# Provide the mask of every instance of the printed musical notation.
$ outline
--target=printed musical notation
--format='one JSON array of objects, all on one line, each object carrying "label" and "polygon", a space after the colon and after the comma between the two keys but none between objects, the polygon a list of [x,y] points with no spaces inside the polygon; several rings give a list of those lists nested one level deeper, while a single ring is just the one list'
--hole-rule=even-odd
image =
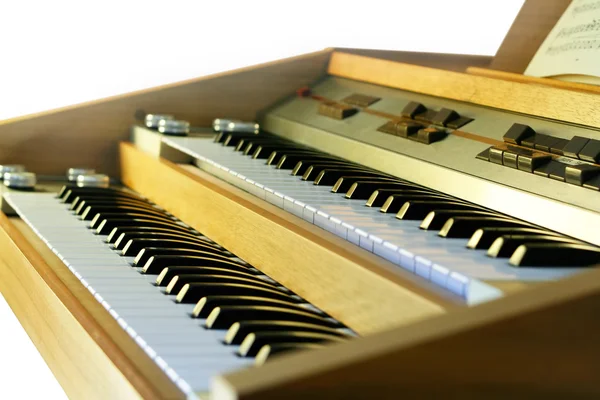
[{"label": "printed musical notation", "polygon": [[563,75],[570,75],[570,80],[591,82],[589,78],[579,79],[572,79],[574,75],[586,75],[590,77],[600,77],[600,0],[574,0],[569,6],[550,33],[530,63],[524,74],[542,77],[559,77]]}]

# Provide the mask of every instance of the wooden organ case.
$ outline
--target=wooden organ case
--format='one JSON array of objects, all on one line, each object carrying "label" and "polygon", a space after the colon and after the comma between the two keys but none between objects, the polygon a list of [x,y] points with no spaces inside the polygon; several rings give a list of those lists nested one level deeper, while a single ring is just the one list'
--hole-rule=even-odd
[{"label": "wooden organ case", "polygon": [[[350,51],[328,50],[20,118],[0,122],[0,159],[3,165],[22,164],[39,177],[34,192],[4,187],[0,222],[0,289],[68,395],[73,398],[399,398],[461,397],[466,398],[597,398],[600,394],[600,347],[594,342],[599,331],[600,273],[597,268],[600,175],[598,139],[600,99],[594,87],[564,84],[479,68],[451,72],[467,58],[421,58],[413,54],[400,55],[412,63],[369,57]],[[275,356],[258,366],[233,353],[239,350],[196,352],[194,330],[189,338],[181,332],[196,328],[199,336],[214,333],[188,315],[199,310],[195,300],[188,308],[177,308],[181,295],[173,292],[162,308],[165,288],[155,288],[151,279],[127,265],[103,266],[116,250],[97,235],[80,247],[75,241],[86,224],[70,214],[65,229],[59,216],[67,207],[56,196],[68,167],[87,166],[111,177],[113,189],[140,196],[212,243],[249,271],[290,294],[316,313],[305,318],[322,318],[345,339],[314,341],[307,328],[294,340],[259,331],[252,339],[259,344],[261,335]],[[151,113],[171,114],[192,124],[191,132],[185,137],[163,134],[145,126],[139,118]],[[259,122],[261,132],[254,136],[212,132],[214,118]],[[146,320],[132,285],[142,279],[144,296],[161,302]],[[283,158],[304,162],[305,180],[274,166]],[[518,29],[537,6],[540,1],[528,1],[515,22]],[[102,203],[88,199],[93,214],[115,211]],[[548,13],[561,14],[566,2],[554,1]],[[115,270],[114,287],[97,270]],[[212,337],[214,349],[229,349],[217,335]],[[445,220],[435,229],[422,228],[437,221],[435,211]],[[230,321],[264,320],[253,308],[253,316]],[[140,307],[117,306],[129,298]],[[231,363],[209,358],[231,355]],[[172,310],[183,310],[176,317],[162,315]],[[504,46],[499,54],[516,55]],[[310,179],[309,163],[318,174]],[[106,247],[94,252],[91,243]],[[220,305],[223,318],[228,305]]]}]

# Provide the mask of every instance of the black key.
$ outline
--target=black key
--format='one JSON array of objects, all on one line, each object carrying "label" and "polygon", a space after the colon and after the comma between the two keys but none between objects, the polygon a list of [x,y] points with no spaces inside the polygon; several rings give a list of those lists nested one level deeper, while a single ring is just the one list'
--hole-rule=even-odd
[{"label": "black key", "polygon": [[406,189],[381,189],[373,191],[373,192],[367,201],[365,206],[372,207],[382,207],[388,199],[391,196],[395,194],[403,195],[428,196],[442,196],[432,191],[427,189],[408,188]]},{"label": "black key", "polygon": [[315,350],[323,348],[325,346],[323,344],[315,343],[273,343],[275,344],[266,345],[261,348],[255,357],[255,365],[260,366],[282,354],[295,351],[302,351]]},{"label": "black key", "polygon": [[538,150],[546,152],[550,152],[553,145],[559,141],[559,138],[552,137],[552,136],[544,134],[536,134],[535,137],[535,142],[534,146],[536,150]]},{"label": "black key", "polygon": [[273,152],[282,151],[286,151],[295,150],[303,147],[294,143],[286,145],[282,144],[262,144],[256,147],[251,153],[253,159],[268,159]]},{"label": "black key", "polygon": [[283,291],[276,289],[269,289],[261,286],[236,284],[192,283],[184,286],[177,295],[176,302],[180,303],[193,304],[198,302],[201,298],[209,296],[257,296],[283,300],[295,299],[297,298]]},{"label": "black key", "polygon": [[304,307],[307,303],[302,303],[291,297],[285,300],[279,299],[274,299],[266,297],[254,296],[208,296],[200,299],[192,311],[192,317],[201,318],[207,318],[215,307],[232,305],[243,306],[272,306],[289,307],[303,311],[313,312],[318,315],[323,315],[323,313]]},{"label": "black key", "polygon": [[434,127],[427,127],[429,128],[420,129],[416,135],[411,135],[407,137],[410,139],[422,143],[426,144],[430,144],[444,139],[448,134],[444,131]]},{"label": "black key", "polygon": [[316,176],[320,170],[327,168],[332,168],[336,167],[343,168],[351,168],[355,169],[361,167],[356,164],[348,161],[342,160],[333,160],[329,161],[325,160],[305,160],[303,161],[299,161],[293,169],[290,175],[296,176],[300,176],[302,177],[312,175]]},{"label": "black key", "polygon": [[144,225],[142,222],[138,225],[117,226],[112,229],[108,235],[106,239],[108,241],[110,237],[110,244],[119,238],[123,232],[143,231],[152,232],[173,232],[194,233],[200,235],[200,233],[192,230],[193,229],[182,225],[170,223],[171,222],[163,223],[153,223],[149,225]]},{"label": "black key", "polygon": [[553,144],[551,145],[550,152],[554,154],[560,155],[564,155],[563,150],[565,146],[569,143],[569,140],[560,138],[555,138],[558,140]]},{"label": "black key", "polygon": [[338,179],[344,176],[361,176],[364,178],[379,178],[386,177],[386,175],[377,171],[356,169],[355,170],[337,169],[323,169],[319,174],[314,180],[314,185],[329,186],[334,186]]},{"label": "black key", "polygon": [[467,247],[473,249],[488,249],[497,238],[504,235],[532,235],[532,234],[545,236],[549,235],[562,236],[562,235],[544,229],[538,228],[512,227],[485,227],[476,230],[469,240]]},{"label": "black key", "polygon": [[526,243],[519,246],[510,258],[509,263],[516,267],[539,267],[543,266],[554,267],[574,267],[591,266],[600,262],[600,249],[594,246],[582,244],[562,243]]},{"label": "black key", "polygon": [[435,118],[433,118],[432,123],[436,125],[447,126],[449,122],[453,121],[459,118],[460,116],[456,111],[449,109],[445,108],[442,108],[441,110],[437,112]]},{"label": "black key", "polygon": [[366,200],[369,199],[375,190],[392,189],[402,190],[410,189],[423,190],[423,188],[417,185],[399,180],[394,181],[378,180],[372,180],[362,180],[354,182],[348,190],[345,197],[351,199],[362,199]]},{"label": "black key", "polygon": [[130,197],[142,199],[142,197],[134,193],[124,191],[119,189],[111,188],[72,187],[71,187],[60,196],[59,197],[63,203],[71,203],[77,196],[87,195],[91,196],[95,195],[108,196],[115,196]]},{"label": "black key", "polygon": [[120,236],[120,232],[124,232],[130,230],[150,230],[155,229],[173,230],[187,232],[192,228],[176,223],[172,221],[168,221],[143,218],[134,218],[132,219],[121,219],[122,224],[112,224],[113,226],[109,229],[108,227],[104,227],[101,234],[112,236],[112,240],[116,240]]},{"label": "black key", "polygon": [[424,113],[428,110],[427,109],[423,104],[415,102],[409,102],[403,109],[401,113],[402,116],[410,118],[414,118],[416,115]]},{"label": "black key", "polygon": [[239,355],[246,357],[254,357],[263,346],[278,343],[313,343],[336,342],[341,342],[348,339],[334,335],[311,332],[295,332],[291,331],[287,332],[274,332],[269,331],[265,332],[256,332],[248,334],[241,344],[238,351]]},{"label": "black key", "polygon": [[137,254],[133,262],[133,266],[138,267],[144,267],[150,258],[154,256],[190,256],[205,257],[203,256],[222,258],[228,260],[233,259],[234,255],[230,253],[223,253],[210,248],[204,250],[195,248],[176,248],[154,247],[145,247]]},{"label": "black key", "polygon": [[289,152],[283,154],[277,162],[277,169],[288,169],[292,170],[297,166],[299,162],[310,162],[315,163],[319,162],[340,161],[346,161],[339,158],[329,155],[321,153],[305,153]]},{"label": "black key", "polygon": [[158,276],[155,282],[156,286],[166,287],[174,277],[180,275],[203,274],[225,275],[228,274],[240,274],[244,276],[248,275],[253,276],[257,274],[257,272],[240,264],[224,262],[219,266],[172,266],[164,268]]},{"label": "black key", "polygon": [[427,217],[432,212],[444,210],[452,210],[456,211],[467,210],[478,210],[482,211],[482,207],[463,202],[459,200],[455,201],[449,201],[445,199],[442,200],[413,200],[405,202],[401,207],[396,216],[397,219],[410,220],[422,220]]},{"label": "black key", "polygon": [[[371,169],[354,164],[352,165],[324,165],[320,164],[318,165],[313,165],[309,166],[303,175],[301,180],[308,181],[315,181],[320,176],[323,171],[329,170],[333,171],[337,171],[341,174],[351,175],[354,174],[358,175],[362,172],[370,172],[375,173],[376,171],[371,170]],[[338,175],[331,185],[332,185],[336,182],[334,181],[342,175]]]},{"label": "black key", "polygon": [[596,162],[600,161],[600,140],[590,139],[584,147],[579,151],[578,156],[580,159],[592,162]]},{"label": "black key", "polygon": [[497,238],[492,244],[488,250],[487,254],[489,257],[500,258],[509,258],[519,246],[526,243],[552,243],[556,242],[579,243],[571,238],[548,235],[550,236],[538,235],[504,235]]},{"label": "black key", "polygon": [[447,197],[442,195],[414,193],[402,193],[398,192],[398,193],[390,195],[380,209],[380,212],[385,213],[397,213],[404,204],[408,201],[418,200],[427,201],[433,201],[438,200],[441,202],[451,200]]},{"label": "black key", "polygon": [[200,236],[178,232],[167,233],[163,232],[143,232],[135,231],[133,232],[123,232],[114,244],[114,248],[121,251],[130,240],[138,240],[142,239],[147,240],[180,240],[196,242],[206,247],[215,249],[217,251],[230,254],[220,246],[212,242],[205,240]]},{"label": "black key", "polygon": [[248,151],[252,150],[252,148],[261,144],[280,143],[287,144],[291,142],[283,138],[275,137],[253,137],[251,138],[246,138],[240,139],[234,148],[234,151],[239,151],[245,153]]},{"label": "black key", "polygon": [[97,234],[108,234],[115,227],[129,224],[131,226],[135,226],[137,220],[152,221],[157,223],[161,222],[168,225],[173,225],[177,223],[173,218],[137,213],[98,213],[90,222],[90,228],[95,229]]},{"label": "black key", "polygon": [[341,327],[341,323],[323,317],[308,311],[298,310],[291,307],[255,306],[224,306],[214,308],[210,315],[206,318],[206,327],[210,329],[228,329],[233,323],[245,320],[282,320],[312,323],[330,327]]},{"label": "black key", "polygon": [[546,154],[533,152],[531,155],[519,154],[517,161],[517,165],[518,169],[524,171],[532,173],[537,169],[543,166],[548,163],[552,160],[551,156]]},{"label": "black key", "polygon": [[226,283],[252,285],[269,288],[277,288],[277,285],[261,279],[254,275],[239,276],[234,273],[220,275],[190,274],[177,275],[168,284],[165,291],[168,294],[177,294],[182,289],[184,285],[192,283]]},{"label": "black key", "polygon": [[520,145],[522,140],[527,139],[534,135],[535,135],[535,131],[530,127],[526,125],[515,123],[509,129],[504,135],[503,138],[504,142]]},{"label": "black key", "polygon": [[227,147],[236,147],[240,140],[251,140],[259,138],[267,139],[270,136],[262,135],[258,136],[257,134],[251,133],[225,133],[224,138],[222,144]]},{"label": "black key", "polygon": [[427,214],[420,225],[420,229],[429,230],[440,230],[449,218],[461,216],[498,216],[498,214],[491,211],[480,209],[436,209]]},{"label": "black key", "polygon": [[384,176],[380,177],[370,177],[366,178],[363,176],[341,176],[336,182],[333,186],[331,191],[335,193],[347,193],[354,183],[361,181],[377,182],[386,183],[390,183],[398,182],[398,179],[396,178]]},{"label": "black key", "polygon": [[159,209],[153,205],[145,200],[128,197],[93,197],[91,198],[78,196],[71,204],[69,209],[75,211],[76,214],[80,214],[84,208],[90,205],[114,205],[112,204],[134,205],[149,208]]},{"label": "black key", "polygon": [[600,168],[596,166],[587,164],[580,165],[566,166],[565,171],[565,182],[581,186],[586,182],[600,174]]},{"label": "black key", "polygon": [[470,238],[476,230],[483,227],[491,227],[528,226],[529,224],[509,218],[499,217],[479,217],[457,216],[448,219],[440,231],[438,236],[449,238]]},{"label": "black key", "polygon": [[577,158],[580,151],[586,146],[590,139],[583,137],[579,136],[575,136],[563,147],[563,155],[569,157],[573,158]]},{"label": "black key", "polygon": [[[164,268],[172,266],[214,266],[218,267],[227,262],[235,263],[235,260],[217,254],[206,252],[206,254],[202,256],[193,256],[161,255],[151,256],[144,265],[142,271],[143,274],[157,275],[161,273]],[[245,264],[239,263],[241,265]]]},{"label": "black key", "polygon": [[352,336],[346,332],[336,329],[327,327],[320,325],[308,323],[292,321],[264,320],[256,321],[242,321],[233,323],[227,332],[223,342],[236,345],[241,343],[248,334],[259,331],[279,331],[310,332],[322,333],[339,336],[345,338],[351,338]]},{"label": "black key", "polygon": [[86,207],[84,211],[80,215],[80,219],[87,221],[91,221],[96,215],[106,213],[137,213],[159,217],[171,219],[173,218],[169,216],[164,212],[157,209],[152,209],[144,207],[134,206],[123,206],[119,205],[107,206],[99,206],[90,206]]},{"label": "black key", "polygon": [[[275,165],[279,169],[291,169],[295,166],[297,162],[308,157],[319,157],[323,154],[317,150],[307,149],[294,149],[296,150],[277,151],[273,151],[270,155],[266,162],[267,165]],[[281,167],[278,165],[281,164]]]},{"label": "black key", "polygon": [[182,239],[147,239],[141,238],[139,239],[131,239],[124,245],[121,251],[123,256],[136,257],[143,248],[150,247],[179,248],[194,249],[214,253],[215,255],[228,256],[228,253],[224,253],[221,249],[216,248],[209,243],[205,243],[202,241],[194,241]]}]

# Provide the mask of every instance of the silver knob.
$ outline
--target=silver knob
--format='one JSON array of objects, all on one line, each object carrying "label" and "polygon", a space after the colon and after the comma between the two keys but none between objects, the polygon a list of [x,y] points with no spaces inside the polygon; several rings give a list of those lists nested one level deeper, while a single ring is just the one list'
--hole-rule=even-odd
[{"label": "silver knob", "polygon": [[6,172],[4,175],[4,185],[10,188],[21,189],[33,189],[35,186],[37,181],[35,173],[27,172]]},{"label": "silver knob", "polygon": [[73,182],[76,181],[78,176],[81,175],[89,175],[94,174],[96,173],[95,169],[89,168],[69,168],[67,171],[68,182],[69,181]]},{"label": "silver knob", "polygon": [[154,129],[158,128],[160,120],[170,120],[174,119],[174,115],[164,114],[147,114],[145,117],[145,124],[148,128],[152,128]]},{"label": "silver knob", "polygon": [[105,188],[109,187],[110,183],[109,176],[104,174],[92,174],[88,175],[81,175],[77,176],[76,181],[77,186],[82,187],[100,187]]},{"label": "silver knob", "polygon": [[184,136],[188,134],[190,129],[190,125],[189,121],[168,119],[164,119],[159,121],[158,130],[161,133],[171,135],[175,135]]},{"label": "silver knob", "polygon": [[25,172],[25,168],[23,165],[17,164],[12,164],[8,165],[0,165],[0,177],[3,177],[5,173],[12,172]]},{"label": "silver knob", "polygon": [[228,119],[215,119],[213,122],[213,129],[218,132],[224,131],[229,132],[259,133],[260,127],[258,123],[252,122],[247,122],[238,120]]}]

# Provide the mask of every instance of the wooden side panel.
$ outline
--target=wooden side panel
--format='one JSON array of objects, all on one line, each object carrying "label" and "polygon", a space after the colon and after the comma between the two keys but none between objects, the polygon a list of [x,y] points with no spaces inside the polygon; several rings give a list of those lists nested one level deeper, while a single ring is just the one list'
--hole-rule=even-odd
[{"label": "wooden side panel", "polygon": [[600,332],[600,270],[506,297],[493,302],[405,327],[366,337],[324,349],[275,359],[258,369],[235,372],[215,380],[212,388],[216,399],[275,399],[284,396],[288,399],[323,398],[395,399],[399,398],[520,399],[591,399],[600,397],[600,344],[597,339]]},{"label": "wooden side panel", "polygon": [[365,49],[343,48],[334,49],[340,52],[393,61],[441,69],[463,72],[469,67],[488,67],[494,57],[488,56],[458,54],[432,53],[405,51],[394,51]]},{"label": "wooden side panel", "polygon": [[141,398],[152,399],[182,399],[184,395],[149,358],[57,257],[46,246],[21,219],[8,220],[4,214],[0,214],[0,289],[12,309],[61,385],[70,398],[101,399]]},{"label": "wooden side panel", "polygon": [[427,94],[522,113],[595,127],[600,127],[600,114],[595,111],[600,109],[600,96],[590,93],[578,92],[551,87],[537,86],[502,80],[387,61],[336,52],[332,56],[328,72],[333,75],[365,82]]},{"label": "wooden side panel", "polygon": [[437,315],[457,305],[420,287],[415,280],[379,258],[344,241],[340,238],[312,225],[282,210],[203,172],[192,166],[185,168],[143,153],[125,142],[121,147],[122,179],[125,184],[142,194],[298,294],[362,334],[376,332]]},{"label": "wooden side panel", "polygon": [[0,164],[11,163],[25,164],[28,170],[41,174],[64,175],[67,168],[80,166],[91,167],[114,176],[118,176],[117,141],[128,139],[131,125],[135,122],[134,114],[155,113],[170,113],[195,125],[209,125],[214,118],[220,116],[253,120],[257,112],[293,92],[299,87],[313,82],[324,74],[331,52],[328,50],[256,66],[136,92],[30,116],[0,122]]},{"label": "wooden side panel", "polygon": [[526,0],[491,63],[490,68],[507,72],[523,73],[533,57],[558,20],[571,2],[571,0]]},{"label": "wooden side panel", "polygon": [[514,73],[495,70],[486,68],[474,67],[467,68],[467,73],[474,75],[482,76],[497,79],[501,79],[516,82],[553,87],[570,90],[600,94],[600,86],[586,84],[582,83],[563,81],[555,79],[535,77]]}]

